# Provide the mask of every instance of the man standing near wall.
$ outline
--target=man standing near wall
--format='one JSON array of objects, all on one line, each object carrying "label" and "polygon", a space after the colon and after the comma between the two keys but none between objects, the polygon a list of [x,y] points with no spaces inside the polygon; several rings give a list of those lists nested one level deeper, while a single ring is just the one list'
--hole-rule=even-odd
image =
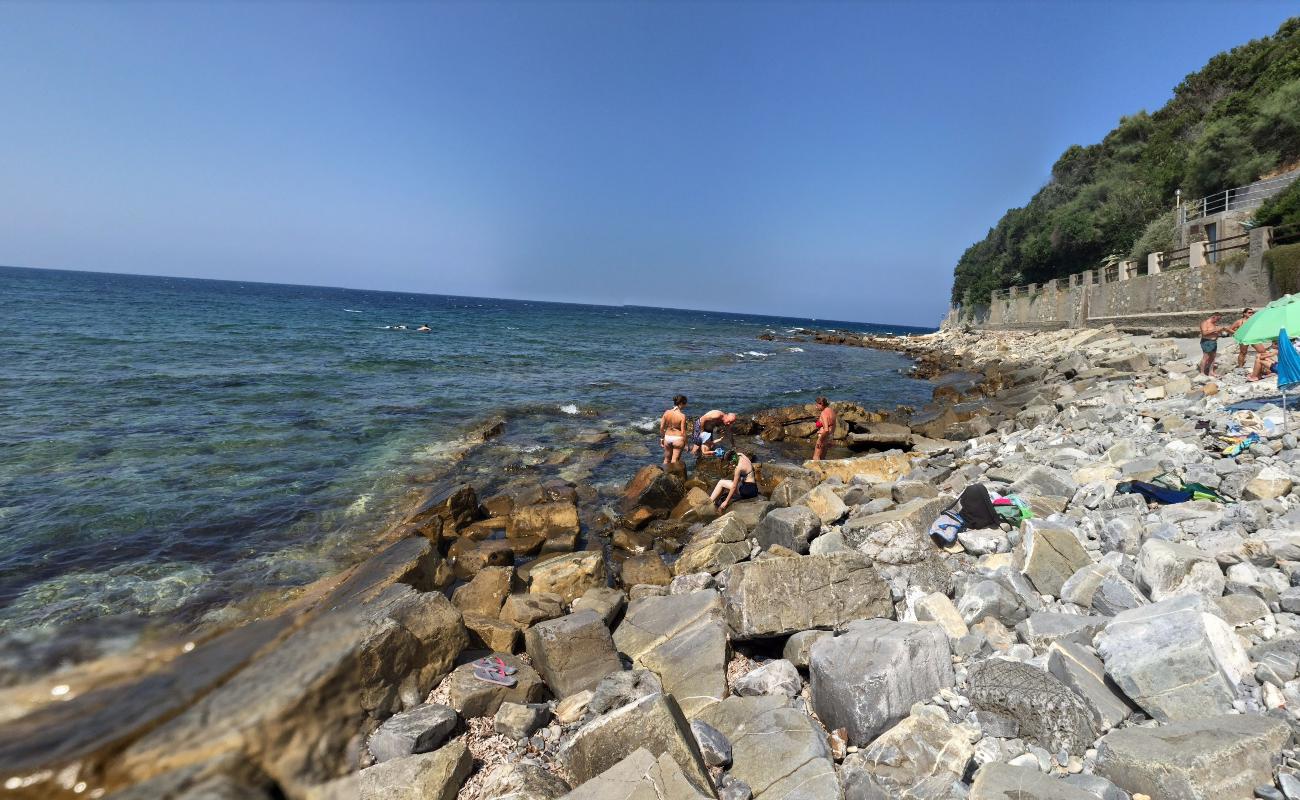
[{"label": "man standing near wall", "polygon": [[1199,368],[1200,374],[1211,377],[1218,377],[1213,369],[1218,347],[1218,338],[1225,334],[1226,329],[1219,327],[1221,315],[1216,312],[1200,324],[1200,345],[1203,355]]}]

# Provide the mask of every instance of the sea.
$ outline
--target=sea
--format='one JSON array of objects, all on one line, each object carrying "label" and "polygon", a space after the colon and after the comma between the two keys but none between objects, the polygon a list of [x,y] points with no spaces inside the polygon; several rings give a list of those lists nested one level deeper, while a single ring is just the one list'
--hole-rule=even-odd
[{"label": "sea", "polygon": [[[793,340],[802,327],[863,332],[920,333],[924,328],[639,307],[610,307],[269,284],[0,267],[0,686],[64,666],[131,648],[143,637],[239,623],[251,598],[281,597],[363,558],[430,480],[468,480],[485,494],[523,476],[560,477],[608,500],[641,465],[660,460],[655,422],[677,393],[688,395],[691,415],[717,408],[741,412],[810,401],[820,394],[881,409],[927,402],[932,384],[908,377],[909,362],[895,353]],[[493,418],[506,422],[501,435],[482,443],[481,430]]]}]

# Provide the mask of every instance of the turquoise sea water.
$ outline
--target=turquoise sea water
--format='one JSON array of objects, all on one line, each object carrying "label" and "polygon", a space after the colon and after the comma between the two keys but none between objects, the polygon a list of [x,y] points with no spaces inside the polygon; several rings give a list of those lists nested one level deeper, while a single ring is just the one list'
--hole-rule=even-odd
[{"label": "turquoise sea water", "polygon": [[[199,280],[0,268],[0,577],[0,679],[129,646],[148,625],[189,626],[220,619],[230,603],[268,589],[298,587],[363,557],[372,540],[430,475],[462,471],[484,490],[524,473],[558,475],[608,496],[641,464],[659,457],[651,424],[678,392],[690,396],[690,414],[718,407],[741,411],[808,401],[820,393],[874,407],[924,403],[931,387],[903,375],[908,363],[894,354],[854,348],[758,340],[758,335],[807,325],[867,331],[912,329],[805,320],[626,307],[601,307]],[[507,419],[506,434],[462,459],[465,433],[494,414]],[[386,326],[430,324],[434,333],[388,330]]]}]

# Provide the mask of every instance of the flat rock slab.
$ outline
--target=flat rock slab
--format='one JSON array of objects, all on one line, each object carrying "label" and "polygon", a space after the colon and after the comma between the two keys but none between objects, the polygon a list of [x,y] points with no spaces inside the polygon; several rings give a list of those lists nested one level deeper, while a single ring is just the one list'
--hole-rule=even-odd
[{"label": "flat rock slab", "polygon": [[853,622],[842,636],[818,641],[812,648],[809,667],[813,708],[828,729],[847,728],[849,743],[864,746],[908,715],[913,703],[927,700],[943,688],[952,686],[955,680],[947,636],[938,626],[872,619]]},{"label": "flat rock slab", "polygon": [[1029,519],[1021,524],[1022,542],[1014,549],[1016,567],[1031,581],[1039,593],[1059,596],[1064,583],[1080,569],[1089,565],[1092,561],[1075,535],[1069,529]]},{"label": "flat rock slab", "polygon": [[704,794],[693,786],[675,760],[667,752],[654,757],[647,749],[640,748],[598,776],[586,782],[563,796],[564,800],[675,800],[706,800],[713,796]]},{"label": "flat rock slab", "polygon": [[582,726],[560,749],[558,758],[579,785],[600,775],[642,747],[656,758],[665,753],[675,760],[692,786],[698,791],[711,794],[711,784],[699,748],[688,723],[676,701],[671,695],[655,693],[598,717]]},{"label": "flat rock slab", "polygon": [[1189,800],[1249,800],[1256,785],[1272,785],[1272,771],[1292,733],[1288,725],[1279,720],[1253,715],[1224,715],[1153,728],[1131,728],[1109,732],[1099,743],[1096,772],[1128,792]]},{"label": "flat rock slab", "polygon": [[811,472],[818,482],[830,478],[838,478],[847,484],[856,478],[869,483],[888,483],[896,481],[911,471],[913,458],[910,454],[897,450],[882,453],[844,459],[834,459],[818,461],[805,461],[802,466]]},{"label": "flat rock slab", "polygon": [[592,610],[585,610],[533,625],[526,633],[526,649],[535,667],[557,698],[563,698],[585,690],[593,690],[606,675],[622,670],[622,665],[609,632],[601,616]]},{"label": "flat rock slab", "polygon": [[1015,766],[1003,763],[995,762],[984,765],[975,775],[968,800],[1097,800],[1096,795],[1044,774],[1035,768]]},{"label": "flat rock slab", "polygon": [[935,547],[928,534],[929,528],[946,507],[953,503],[953,498],[944,496],[933,498],[918,498],[897,507],[878,513],[853,515],[842,526],[842,532],[847,543],[873,560],[887,564],[909,564],[923,561],[933,554]]},{"label": "flat rock slab", "polygon": [[841,797],[839,781],[824,733],[808,715],[790,707],[785,697],[762,696],[758,697],[730,697],[704,711],[699,719],[721,732],[732,745],[731,775],[749,785],[755,799],[816,800]]},{"label": "flat rock slab", "polygon": [[1164,722],[1193,719],[1230,712],[1240,679],[1249,669],[1249,660],[1231,627],[1212,612],[1217,607],[1200,595],[1185,595],[1120,613],[1097,638],[1097,646],[1107,673],[1124,694],[1155,719]]},{"label": "flat rock slab", "polygon": [[647,669],[658,675],[665,691],[675,697],[688,718],[694,718],[699,710],[727,696],[725,671],[729,648],[721,598],[713,589],[689,593],[645,598],[633,602],[614,634],[613,640],[618,651],[630,657],[635,667]]},{"label": "flat rock slab", "polygon": [[394,688],[408,679],[418,693],[428,692],[445,673],[468,639],[459,613],[441,593],[419,593],[404,584],[393,584],[369,601],[343,605],[314,618],[184,712],[128,747],[119,762],[123,771],[137,780],[229,752],[245,753],[287,790],[334,777],[346,766],[348,739],[370,719],[390,716],[399,700]]},{"label": "flat rock slab", "polygon": [[473,663],[460,665],[446,678],[449,689],[449,704],[466,719],[495,715],[502,703],[507,702],[526,704],[542,700],[546,694],[546,686],[538,672],[511,654],[493,653],[493,657],[501,658],[506,664],[517,670],[511,677],[516,679],[515,687],[507,687],[481,680],[474,675]]},{"label": "flat rock slab", "polygon": [[727,620],[734,638],[745,639],[782,635],[815,628],[839,628],[853,620],[893,616],[894,611],[889,588],[866,557],[856,553],[833,553],[828,555],[769,559],[735,565],[726,571],[723,598]]}]

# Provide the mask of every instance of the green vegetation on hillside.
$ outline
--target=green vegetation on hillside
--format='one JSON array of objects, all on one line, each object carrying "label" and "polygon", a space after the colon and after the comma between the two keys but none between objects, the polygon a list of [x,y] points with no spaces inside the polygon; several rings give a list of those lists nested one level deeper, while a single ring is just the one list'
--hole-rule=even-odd
[{"label": "green vegetation on hillside", "polygon": [[[1186,77],[1165,106],[1151,115],[1144,111],[1126,117],[1097,145],[1069,147],[1053,166],[1050,181],[1022,208],[1010,209],[984,239],[968,248],[956,266],[952,300],[964,304],[986,302],[993,290],[1013,285],[1046,281],[1098,266],[1110,254],[1142,258],[1146,253],[1168,249],[1174,237],[1173,194],[1181,188],[1187,201],[1248,183],[1300,157],[1300,19],[1287,20],[1275,34],[1215,56],[1203,69]],[[1260,211],[1300,219],[1300,190],[1293,189]]]}]

